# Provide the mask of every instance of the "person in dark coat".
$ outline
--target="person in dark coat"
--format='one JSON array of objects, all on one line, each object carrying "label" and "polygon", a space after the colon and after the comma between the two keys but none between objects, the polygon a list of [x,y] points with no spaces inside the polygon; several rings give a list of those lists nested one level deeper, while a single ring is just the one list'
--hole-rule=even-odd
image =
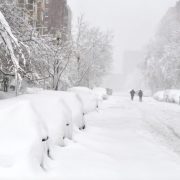
[{"label": "person in dark coat", "polygon": [[142,102],[143,92],[142,90],[139,90],[138,94],[139,98],[139,101]]},{"label": "person in dark coat", "polygon": [[8,92],[8,84],[9,80],[8,77],[4,77],[3,80],[4,92]]},{"label": "person in dark coat", "polygon": [[133,88],[130,92],[132,102],[134,100],[134,96],[136,92],[135,91]]}]

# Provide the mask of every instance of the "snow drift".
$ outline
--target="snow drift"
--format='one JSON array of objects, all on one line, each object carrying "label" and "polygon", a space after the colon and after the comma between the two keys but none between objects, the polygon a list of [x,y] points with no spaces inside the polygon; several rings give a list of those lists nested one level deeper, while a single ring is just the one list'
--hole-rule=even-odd
[{"label": "snow drift", "polygon": [[172,89],[168,90],[160,91],[156,93],[155,93],[153,97],[155,97],[153,98],[159,101],[169,102],[174,103],[180,104],[180,90]]},{"label": "snow drift", "polygon": [[32,88],[26,87],[24,94],[35,94],[40,92],[44,90],[41,88]]},{"label": "snow drift", "polygon": [[0,151],[0,161],[1,177],[3,174],[3,170],[6,172],[7,169],[11,170],[12,173],[18,173],[20,172],[25,174],[31,174],[37,172],[41,172],[44,167],[47,153],[47,149],[46,144],[42,142],[42,138],[46,138],[48,136],[44,134],[42,127],[39,122],[40,117],[37,114],[31,104],[27,101],[19,101],[15,103],[8,103],[4,101],[1,101],[0,106],[0,142],[1,146]]},{"label": "snow drift", "polygon": [[55,145],[64,146],[64,138],[66,137],[70,139],[72,139],[72,117],[70,109],[67,106],[63,101],[52,97],[48,97],[47,95],[39,94],[31,94],[27,95],[23,95],[17,98],[25,99],[29,100],[36,111],[41,118],[42,124],[43,122],[46,126],[48,130],[49,140],[50,146]]},{"label": "snow drift", "polygon": [[95,87],[97,88],[93,88],[93,93],[97,96],[98,100],[107,100],[108,96],[107,94],[107,90],[105,88]]},{"label": "snow drift", "polygon": [[164,97],[164,91],[158,91],[160,92],[156,92],[153,96],[153,98],[159,101],[164,101],[165,100]]},{"label": "snow drift", "polygon": [[85,122],[83,112],[83,107],[81,101],[78,96],[74,93],[70,92],[58,91],[54,91],[46,90],[39,93],[47,95],[49,97],[53,97],[59,99],[59,100],[63,100],[71,111],[72,113],[72,118],[73,126],[74,124],[76,128],[77,127],[81,130],[85,128]]},{"label": "snow drift", "polygon": [[94,111],[98,108],[98,99],[94,93],[93,92],[93,91],[88,88],[84,87],[74,87],[69,89],[68,90],[68,91],[76,93],[80,99],[83,105],[83,109],[84,113],[88,113]]}]

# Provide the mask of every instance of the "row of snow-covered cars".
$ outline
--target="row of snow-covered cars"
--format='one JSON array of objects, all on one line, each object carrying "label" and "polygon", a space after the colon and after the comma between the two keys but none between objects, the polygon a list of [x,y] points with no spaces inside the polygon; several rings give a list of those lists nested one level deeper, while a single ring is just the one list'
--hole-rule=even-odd
[{"label": "row of snow-covered cars", "polygon": [[159,101],[173,103],[180,104],[180,90],[176,89],[169,89],[167,90],[159,91],[157,92],[153,95],[154,99],[158,100]]},{"label": "row of snow-covered cars", "polygon": [[97,110],[99,102],[107,98],[106,90],[102,88],[96,88],[92,90],[84,87],[74,87],[65,92],[61,91],[39,91],[34,94],[29,94],[18,96],[18,97],[0,101],[0,175],[7,175],[10,169],[12,170],[11,176],[15,175],[12,173],[23,173],[27,174],[28,172],[32,173],[38,170],[42,171],[43,169],[47,169],[47,159],[53,159],[53,149],[57,146],[65,146],[65,139],[73,139],[73,133],[75,133],[86,128],[86,123],[84,117],[87,113]]}]

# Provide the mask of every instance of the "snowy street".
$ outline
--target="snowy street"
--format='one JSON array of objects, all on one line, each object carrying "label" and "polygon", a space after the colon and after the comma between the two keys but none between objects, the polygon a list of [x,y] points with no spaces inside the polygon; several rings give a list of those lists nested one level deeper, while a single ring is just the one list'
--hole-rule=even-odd
[{"label": "snowy street", "polygon": [[37,0],[0,0],[0,180],[10,179],[27,180],[180,180],[180,0],[168,0],[164,1],[148,0],[121,1],[113,0]]},{"label": "snowy street", "polygon": [[178,152],[180,145],[180,123],[178,118],[180,117],[180,109],[178,105],[157,102],[151,98],[145,98],[143,104],[139,103],[137,98],[134,102],[131,102],[127,96],[121,95],[116,95],[101,104],[99,112],[92,112],[86,116],[87,126],[88,127],[86,131],[74,135],[74,142],[67,141],[68,146],[61,148],[57,148],[54,155],[55,160],[50,162],[50,169],[49,173],[50,177],[63,177],[63,179],[99,179],[136,180],[180,180],[180,157],[174,151]]}]

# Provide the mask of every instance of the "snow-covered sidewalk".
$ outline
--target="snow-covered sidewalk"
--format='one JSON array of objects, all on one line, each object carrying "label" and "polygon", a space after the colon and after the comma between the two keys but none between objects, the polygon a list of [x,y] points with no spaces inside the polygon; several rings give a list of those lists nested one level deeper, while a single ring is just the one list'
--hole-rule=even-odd
[{"label": "snow-covered sidewalk", "polygon": [[[101,104],[99,112],[90,113],[86,116],[87,128],[85,132],[75,133],[73,142],[68,140],[65,148],[57,147],[53,156],[54,160],[49,162],[49,170],[46,175],[46,177],[52,177],[60,179],[79,180],[93,179],[102,180],[180,180],[180,158],[177,153],[173,152],[178,144],[178,129],[173,129],[180,124],[177,120],[180,116],[180,107],[176,105],[160,103],[150,98],[146,98],[144,102],[140,103],[137,101],[131,102],[128,97],[120,95],[116,95]],[[173,139],[173,144],[168,144],[172,141]],[[175,147],[170,149],[169,147]]]}]

